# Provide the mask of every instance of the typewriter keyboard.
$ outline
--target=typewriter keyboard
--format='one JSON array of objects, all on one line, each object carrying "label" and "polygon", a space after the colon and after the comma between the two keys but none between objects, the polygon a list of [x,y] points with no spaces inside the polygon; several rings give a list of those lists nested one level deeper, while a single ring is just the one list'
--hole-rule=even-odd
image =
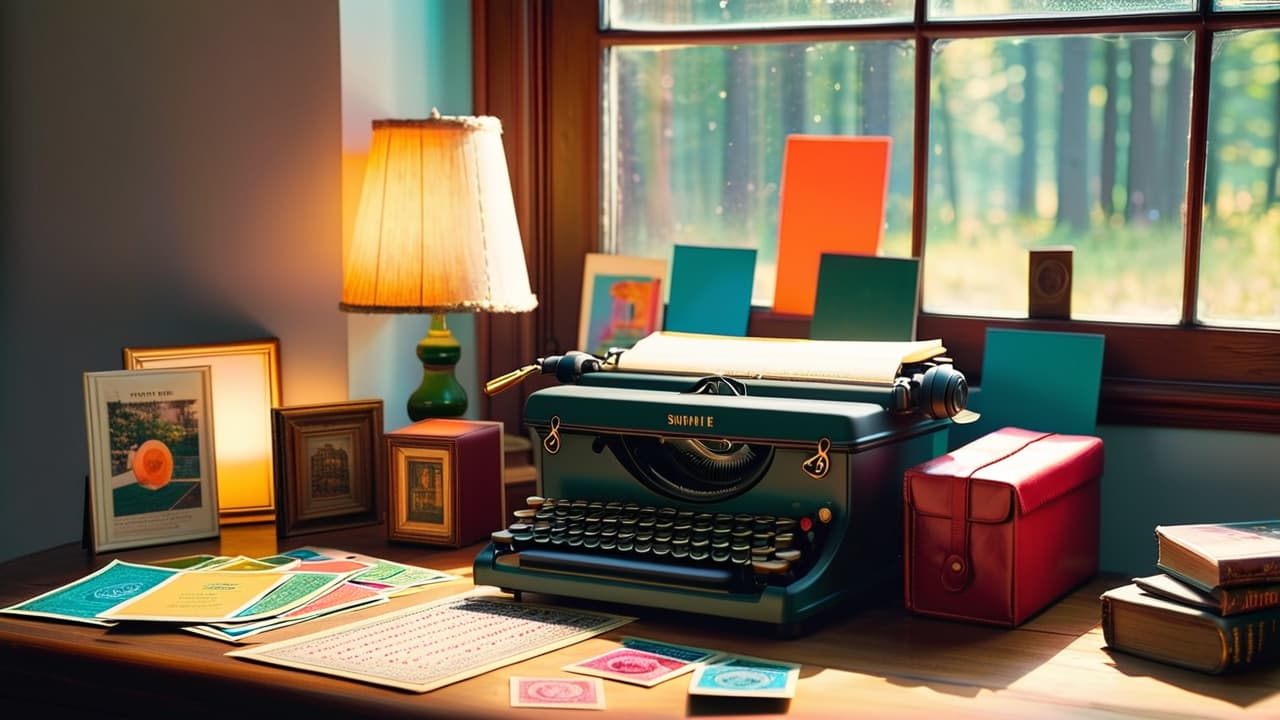
[{"label": "typewriter keyboard", "polygon": [[491,537],[498,553],[520,552],[520,566],[553,571],[620,577],[634,580],[730,591],[750,591],[769,584],[785,585],[802,576],[816,558],[821,535],[812,519],[748,514],[714,513],[630,503],[530,497],[527,507],[514,511],[514,521],[507,528],[494,532]]}]

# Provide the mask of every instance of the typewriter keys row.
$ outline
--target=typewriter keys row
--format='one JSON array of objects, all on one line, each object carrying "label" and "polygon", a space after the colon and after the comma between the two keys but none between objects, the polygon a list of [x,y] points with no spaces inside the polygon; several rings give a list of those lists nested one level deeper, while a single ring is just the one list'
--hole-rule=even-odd
[{"label": "typewriter keys row", "polygon": [[797,531],[802,524],[795,518],[761,514],[696,512],[691,510],[608,501],[569,500],[530,496],[527,507],[513,511],[513,523],[490,536],[499,552],[540,548],[618,556],[655,562],[735,568],[749,586],[762,583],[785,584],[801,576],[816,553],[813,534]]}]

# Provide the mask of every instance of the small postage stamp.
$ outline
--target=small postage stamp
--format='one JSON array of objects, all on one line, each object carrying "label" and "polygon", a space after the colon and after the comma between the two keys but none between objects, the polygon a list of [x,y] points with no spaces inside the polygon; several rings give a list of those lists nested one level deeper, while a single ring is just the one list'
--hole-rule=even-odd
[{"label": "small postage stamp", "polygon": [[510,680],[510,706],[515,707],[531,707],[598,710],[605,708],[604,690],[603,683],[599,678],[569,678],[512,676]]},{"label": "small postage stamp", "polygon": [[690,682],[689,693],[699,695],[716,695],[742,697],[793,698],[799,677],[800,665],[792,663],[742,656],[730,656],[714,663],[697,667]]},{"label": "small postage stamp", "polygon": [[643,650],[623,647],[562,667],[566,671],[630,683],[647,687],[651,687],[671,678],[691,672],[697,664]]}]

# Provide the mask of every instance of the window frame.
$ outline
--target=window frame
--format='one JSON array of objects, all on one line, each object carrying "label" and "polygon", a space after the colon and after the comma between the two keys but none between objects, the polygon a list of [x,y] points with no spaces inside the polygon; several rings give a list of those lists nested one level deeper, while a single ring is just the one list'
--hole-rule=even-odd
[{"label": "window frame", "polygon": [[[1185,31],[1195,35],[1181,320],[1173,325],[969,316],[920,312],[917,323],[918,337],[942,337],[950,355],[972,384],[979,387],[986,327],[1103,333],[1106,337],[1098,423],[1280,433],[1280,331],[1209,327],[1195,321],[1209,105],[1196,99],[1207,96],[1213,32],[1228,29],[1280,28],[1280,12],[1212,11],[1206,1],[1199,11],[1100,19],[1065,18],[1018,21],[925,21],[920,7],[913,23],[848,28],[704,30],[666,34],[691,42],[770,42],[902,38],[917,42],[912,254],[927,263],[923,250],[926,203],[930,50],[932,41],[999,34],[1078,34]],[[472,0],[474,111],[501,118],[531,283],[541,305],[529,316],[481,315],[477,328],[480,375],[493,378],[544,356],[574,349],[585,253],[598,251],[601,231],[600,57],[606,46],[660,42],[664,33],[599,31],[599,3],[589,0]],[[536,377],[515,389],[485,399],[485,413],[512,428],[520,428],[523,399],[553,381]],[[807,338],[809,318],[753,307],[748,335]]]}]

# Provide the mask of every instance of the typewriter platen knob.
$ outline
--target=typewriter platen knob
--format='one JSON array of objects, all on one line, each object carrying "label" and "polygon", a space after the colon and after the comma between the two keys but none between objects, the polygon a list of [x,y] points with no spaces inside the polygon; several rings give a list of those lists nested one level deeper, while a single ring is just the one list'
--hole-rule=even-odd
[{"label": "typewriter platen knob", "polygon": [[953,418],[966,409],[968,394],[967,382],[964,375],[949,365],[938,365],[929,368],[922,375],[920,380],[921,394],[921,409],[925,414],[935,418]]},{"label": "typewriter platen knob", "polygon": [[964,375],[949,364],[929,366],[924,372],[915,374],[910,377],[898,377],[893,388],[893,410],[900,412],[919,412],[930,418],[939,419],[949,418],[960,424],[972,422],[978,418],[977,414],[967,410],[968,388]]}]

